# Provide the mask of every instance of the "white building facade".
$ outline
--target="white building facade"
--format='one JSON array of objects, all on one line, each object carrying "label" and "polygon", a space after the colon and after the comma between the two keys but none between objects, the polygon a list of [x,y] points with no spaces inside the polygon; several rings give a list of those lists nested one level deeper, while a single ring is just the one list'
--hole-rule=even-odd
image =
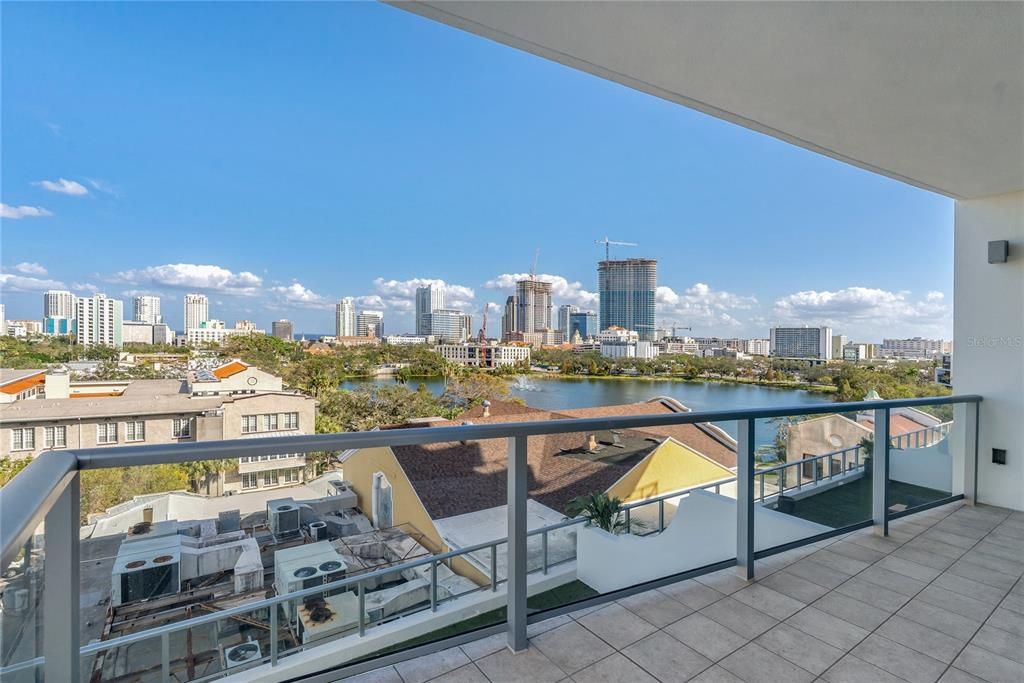
[{"label": "white building facade", "polygon": [[336,304],[336,327],[335,331],[337,337],[352,337],[357,336],[357,318],[354,298],[350,297],[345,297]]},{"label": "white building facade", "polygon": [[209,304],[208,299],[205,295],[196,293],[187,293],[184,298],[184,328],[187,334],[187,330],[201,328],[209,319]]},{"label": "white building facade", "polygon": [[134,297],[133,304],[133,321],[153,325],[162,322],[161,307],[161,302],[160,297],[148,295]]},{"label": "white building facade", "polygon": [[76,342],[81,345],[101,345],[117,347],[121,347],[123,342],[123,304],[120,300],[112,299],[101,293],[97,293],[90,297],[81,297],[76,300],[76,315],[77,323]]},{"label": "white building facade", "polygon": [[787,358],[802,358],[828,360],[832,358],[832,330],[828,327],[773,327],[770,331],[770,351],[772,356]]}]

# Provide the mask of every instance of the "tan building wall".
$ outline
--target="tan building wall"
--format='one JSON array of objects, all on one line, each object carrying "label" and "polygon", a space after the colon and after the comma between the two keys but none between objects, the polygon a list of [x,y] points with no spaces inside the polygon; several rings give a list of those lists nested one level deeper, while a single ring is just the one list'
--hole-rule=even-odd
[{"label": "tan building wall", "polygon": [[[63,427],[65,431],[65,449],[127,446],[259,437],[272,434],[264,429],[263,415],[272,414],[277,416],[277,429],[272,432],[275,437],[313,433],[315,429],[316,403],[312,398],[295,394],[256,394],[226,398],[220,410],[210,410],[207,402],[204,411],[189,411],[152,415],[119,415],[115,417],[74,418],[0,423],[0,458],[19,459],[36,456],[46,449],[45,437],[46,427]],[[244,470],[260,473],[255,489],[293,485],[306,480],[306,463],[304,454],[291,454],[285,459],[276,458],[246,464]],[[242,478],[237,469],[210,480],[202,492],[214,495],[243,490]],[[14,429],[32,430],[34,444],[31,449],[12,450]],[[174,418],[190,420],[191,431],[189,437],[177,438],[172,436]],[[98,442],[100,428],[109,424],[116,425],[117,442],[107,444]],[[128,422],[143,422],[144,440],[128,441]],[[252,434],[242,434],[242,416],[256,416],[257,431]],[[267,485],[262,474],[264,470],[278,470],[282,473],[275,483]],[[285,413],[298,413],[297,429],[285,429]],[[284,470],[298,470],[298,481],[287,481]]]},{"label": "tan building wall", "polygon": [[788,462],[795,462],[810,456],[823,454],[854,447],[865,437],[872,438],[873,431],[841,415],[826,415],[790,425],[786,458]]}]

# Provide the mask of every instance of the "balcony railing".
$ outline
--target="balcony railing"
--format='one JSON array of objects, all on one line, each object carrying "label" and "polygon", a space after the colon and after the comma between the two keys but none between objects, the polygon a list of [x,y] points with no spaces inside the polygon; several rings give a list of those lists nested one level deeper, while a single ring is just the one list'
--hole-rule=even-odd
[{"label": "balcony railing", "polygon": [[[0,573],[6,570],[41,524],[45,523],[44,585],[52,591],[42,603],[42,655],[0,668],[0,677],[38,669],[50,681],[79,681],[82,659],[139,643],[159,643],[159,679],[171,681],[172,636],[235,618],[252,620],[252,614],[261,614],[259,626],[269,631],[269,652],[250,666],[276,666],[289,653],[308,650],[318,642],[303,642],[281,652],[281,605],[299,605],[307,597],[350,591],[359,600],[353,638],[363,638],[375,628],[414,613],[439,610],[468,594],[449,595],[439,586],[438,572],[460,558],[486,565],[486,583],[468,592],[495,595],[506,612],[495,622],[449,638],[385,654],[371,654],[346,665],[344,674],[356,673],[505,630],[511,650],[527,647],[527,623],[731,566],[746,580],[754,577],[754,560],[870,525],[886,535],[890,519],[962,498],[976,500],[978,395],[963,396],[770,408],[438,427],[117,448],[44,452],[0,491],[0,527],[2,546]],[[79,647],[80,599],[80,472],[94,469],[317,451],[347,452],[360,449],[488,439],[507,439],[507,537],[454,549],[309,588],[246,603]],[[583,519],[571,519],[532,530],[527,529],[527,437],[727,421],[738,422],[736,476],[631,502],[625,506],[626,525],[637,533],[652,535],[667,531],[666,506],[698,492],[735,491],[735,553],[708,563],[529,615],[527,608],[528,583],[578,559],[574,556],[550,561],[548,543],[553,533],[582,528]],[[899,511],[890,509],[890,449],[931,446],[954,435],[949,422],[892,438],[889,433],[890,411],[898,407],[953,405],[957,440],[952,446],[953,471],[947,496],[919,503]],[[873,412],[875,445],[869,479],[863,449],[860,445],[763,469],[755,468],[756,420],[800,415],[851,414],[867,410]],[[836,485],[853,478],[864,480],[871,493],[870,516],[755,551],[755,509],[777,504],[779,495]],[[365,607],[369,588],[379,579],[416,568],[429,574],[429,601],[371,619]],[[656,522],[635,530],[632,518],[654,505]],[[539,537],[541,561],[528,564],[529,541]],[[507,556],[506,576],[500,577],[497,554],[503,545]],[[213,678],[240,671],[233,667],[209,675]]]}]

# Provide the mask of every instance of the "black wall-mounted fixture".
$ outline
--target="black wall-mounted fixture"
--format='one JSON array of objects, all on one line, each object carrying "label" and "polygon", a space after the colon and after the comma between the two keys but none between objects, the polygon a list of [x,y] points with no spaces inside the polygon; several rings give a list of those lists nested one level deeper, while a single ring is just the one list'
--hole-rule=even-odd
[{"label": "black wall-mounted fixture", "polygon": [[992,448],[992,463],[1000,465],[1006,465],[1006,449],[996,448]]},{"label": "black wall-mounted fixture", "polygon": [[993,264],[1002,263],[1006,263],[1008,259],[1009,249],[1009,244],[1008,240],[988,241],[988,263]]}]

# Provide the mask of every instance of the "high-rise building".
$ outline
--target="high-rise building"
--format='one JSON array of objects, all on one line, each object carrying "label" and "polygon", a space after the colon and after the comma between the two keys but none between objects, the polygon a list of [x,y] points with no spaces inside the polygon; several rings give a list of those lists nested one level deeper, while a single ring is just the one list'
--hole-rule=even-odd
[{"label": "high-rise building", "polygon": [[272,335],[276,338],[292,342],[294,334],[293,322],[283,319],[272,322]]},{"label": "high-rise building", "polygon": [[514,294],[507,297],[502,318],[502,332],[501,339],[506,342],[513,333],[519,331],[517,323],[518,309],[518,299]]},{"label": "high-rise building", "polygon": [[568,340],[571,336],[571,325],[570,321],[571,315],[579,311],[579,307],[571,304],[561,304],[558,309],[558,328],[562,333],[563,339]]},{"label": "high-rise building", "polygon": [[428,317],[433,311],[445,308],[445,293],[444,288],[437,284],[431,284],[417,288],[415,295],[415,317],[416,335],[430,335],[430,323]]},{"label": "high-rise building", "polygon": [[599,332],[598,318],[597,314],[591,311],[584,312],[575,312],[570,314],[569,319],[569,334],[565,338],[566,341],[571,341],[578,332],[581,339],[585,340],[596,336]]},{"label": "high-rise building", "polygon": [[206,295],[195,293],[187,293],[184,298],[184,328],[186,332],[190,329],[197,329],[203,327],[209,319],[209,303]]},{"label": "high-rise building", "polygon": [[832,351],[832,329],[827,327],[776,327],[770,329],[770,351],[772,356],[787,358],[802,358],[830,360]]},{"label": "high-rise building", "polygon": [[133,321],[147,323],[153,325],[162,322],[161,307],[161,301],[159,297],[146,295],[134,297],[133,308]]},{"label": "high-rise building", "polygon": [[436,309],[427,314],[427,319],[430,325],[428,334],[435,337],[438,341],[459,343],[466,340],[465,331],[464,315],[461,311],[450,309]]},{"label": "high-rise building", "polygon": [[74,319],[76,314],[76,298],[74,294],[69,291],[63,290],[50,290],[43,293],[44,305],[43,318],[57,318]]},{"label": "high-rise building", "polygon": [[8,332],[6,316],[5,308],[4,304],[0,303],[0,336],[7,336]]},{"label": "high-rise building", "polygon": [[336,327],[335,329],[337,337],[352,337],[357,336],[357,317],[354,298],[350,297],[345,297],[336,304]]},{"label": "high-rise building", "polygon": [[615,327],[636,331],[640,340],[655,341],[655,296],[657,284],[657,261],[653,259],[632,258],[634,259],[599,261],[598,268],[600,307],[600,326],[602,330]]},{"label": "high-rise building", "polygon": [[832,340],[832,344],[831,357],[834,359],[840,359],[844,358],[844,348],[849,342],[847,335],[833,335]]},{"label": "high-rise building", "polygon": [[474,333],[472,325],[472,316],[466,313],[462,313],[460,319],[460,335],[464,341],[473,337]]},{"label": "high-rise building", "polygon": [[525,333],[542,331],[552,328],[552,303],[551,299],[552,283],[530,278],[517,281],[517,311],[516,324],[519,332]]},{"label": "high-rise building", "polygon": [[357,315],[357,336],[383,338],[383,311],[363,311]]},{"label": "high-rise building", "polygon": [[112,299],[101,293],[97,293],[90,297],[81,297],[76,299],[76,312],[75,316],[77,323],[76,342],[82,345],[102,345],[116,347],[121,347],[123,339],[123,303],[119,300]]}]

